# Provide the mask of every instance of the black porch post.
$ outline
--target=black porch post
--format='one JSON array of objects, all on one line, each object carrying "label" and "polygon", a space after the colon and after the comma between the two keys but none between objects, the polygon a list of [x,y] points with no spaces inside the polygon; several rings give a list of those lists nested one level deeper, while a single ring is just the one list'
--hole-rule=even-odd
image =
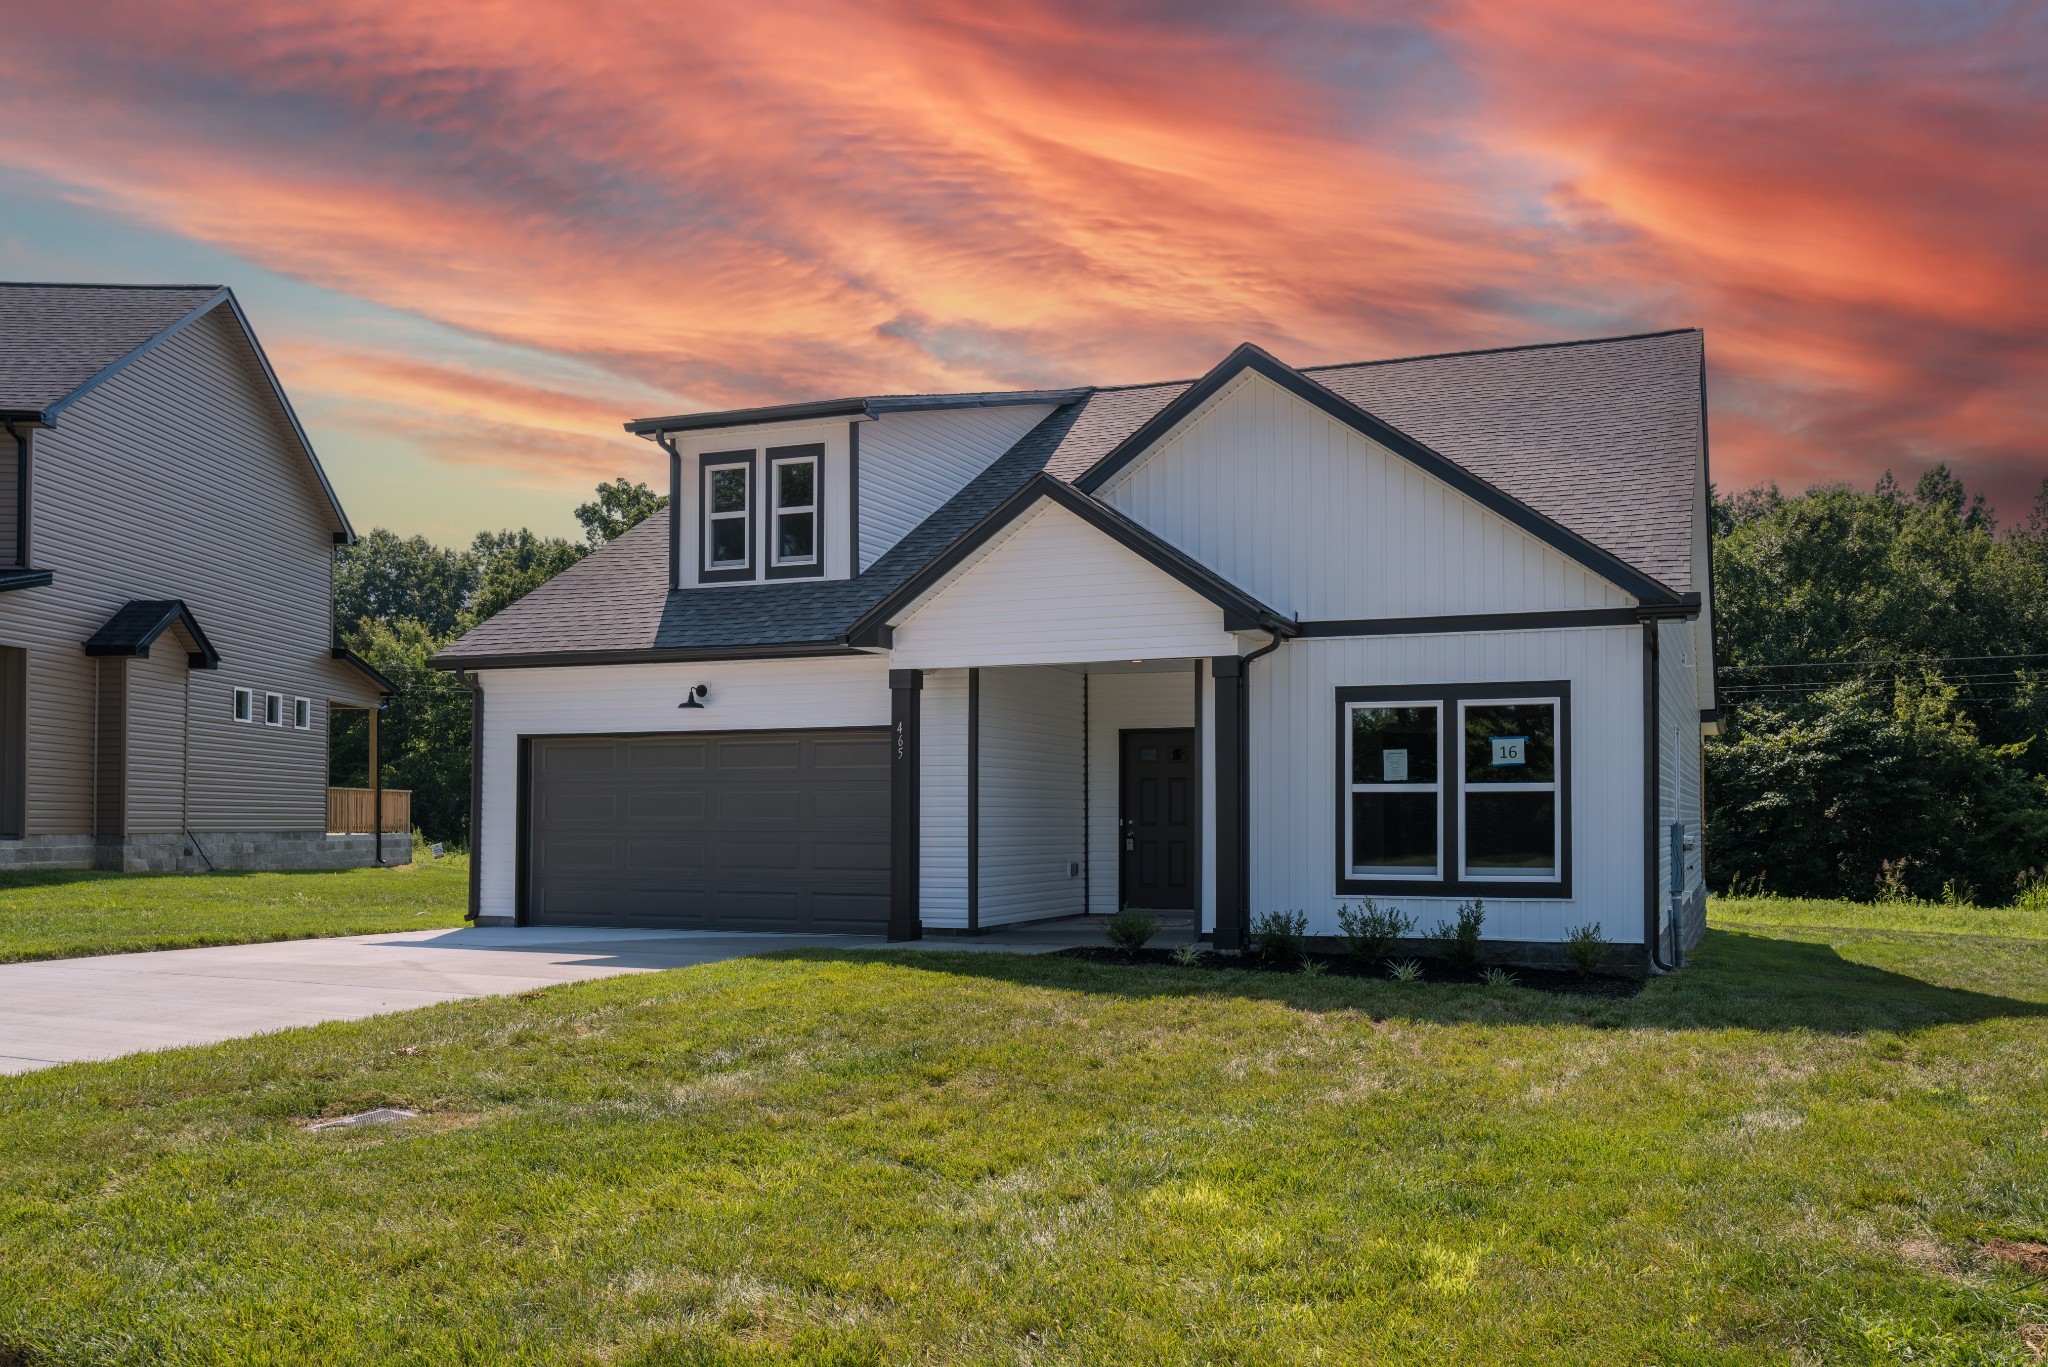
[{"label": "black porch post", "polygon": [[898,941],[921,939],[919,861],[920,809],[920,707],[923,678],[920,670],[896,669],[889,670],[892,706],[891,741],[891,838],[889,940]]},{"label": "black porch post", "polygon": [[1215,945],[1220,950],[1241,951],[1248,943],[1249,908],[1247,703],[1245,661],[1237,656],[1212,657],[1211,672],[1214,683],[1215,859]]}]

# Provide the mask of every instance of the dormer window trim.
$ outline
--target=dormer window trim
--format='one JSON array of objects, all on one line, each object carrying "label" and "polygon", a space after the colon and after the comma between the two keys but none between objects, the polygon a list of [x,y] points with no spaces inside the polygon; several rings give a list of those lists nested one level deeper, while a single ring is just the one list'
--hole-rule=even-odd
[{"label": "dormer window trim", "polygon": [[[824,444],[814,443],[767,448],[766,577],[772,580],[822,576],[824,565]],[[802,492],[800,479],[791,477],[808,465],[808,502],[797,501]],[[785,546],[794,546],[786,555]]]},{"label": "dormer window trim", "polygon": [[[719,583],[756,580],[756,452],[752,450],[705,452],[699,457],[699,582]],[[740,508],[719,508],[713,494],[717,474],[740,470],[743,482]],[[741,539],[740,554],[715,560],[714,529],[724,530],[737,525]]]}]

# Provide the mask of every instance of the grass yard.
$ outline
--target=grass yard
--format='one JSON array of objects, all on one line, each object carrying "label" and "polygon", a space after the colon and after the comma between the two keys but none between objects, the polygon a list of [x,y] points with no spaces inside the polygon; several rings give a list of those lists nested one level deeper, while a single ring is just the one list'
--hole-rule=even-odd
[{"label": "grass yard", "polygon": [[[2048,915],[1762,902],[1721,904],[1695,968],[1620,1002],[1501,989],[1107,966],[1053,958],[806,952],[582,985],[0,1080],[0,1362],[1120,1362],[2039,1363],[2048,1332],[2048,1282],[2024,1245],[2048,1243]],[[304,1120],[384,1105],[426,1113],[388,1129],[306,1133]]]},{"label": "grass yard", "polygon": [[459,926],[466,908],[467,858],[457,857],[389,868],[307,873],[121,874],[85,871],[0,872],[0,962]]}]

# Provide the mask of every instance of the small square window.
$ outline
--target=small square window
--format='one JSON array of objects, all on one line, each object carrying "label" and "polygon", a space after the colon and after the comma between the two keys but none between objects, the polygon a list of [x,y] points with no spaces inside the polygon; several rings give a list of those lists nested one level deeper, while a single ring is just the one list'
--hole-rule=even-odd
[{"label": "small square window", "polygon": [[305,730],[311,729],[312,721],[312,706],[310,700],[305,698],[294,699],[293,724],[296,729]]},{"label": "small square window", "polygon": [[250,689],[236,686],[233,690],[232,713],[233,719],[238,722],[247,723],[253,721],[253,695]]},{"label": "small square window", "polygon": [[268,692],[265,696],[265,725],[281,726],[283,722],[283,696]]}]

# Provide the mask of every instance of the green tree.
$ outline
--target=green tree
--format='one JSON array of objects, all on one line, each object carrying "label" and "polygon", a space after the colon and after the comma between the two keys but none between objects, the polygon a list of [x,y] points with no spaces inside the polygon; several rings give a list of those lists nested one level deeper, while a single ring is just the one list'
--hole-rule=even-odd
[{"label": "green tree", "polygon": [[465,631],[495,614],[581,560],[588,550],[563,538],[542,538],[523,528],[516,531],[487,532],[476,535],[469,552],[476,573],[476,587],[460,618],[459,629]]},{"label": "green tree", "polygon": [[657,495],[647,485],[622,478],[596,485],[594,500],[580,505],[575,509],[575,516],[584,528],[588,548],[593,550],[610,542],[660,509],[667,506],[668,500],[665,495]]},{"label": "green tree", "polygon": [[365,617],[385,622],[417,620],[438,636],[453,631],[477,584],[474,560],[460,551],[436,546],[420,535],[403,538],[381,527],[336,551],[334,621],[343,636]]},{"label": "green tree", "polygon": [[[351,636],[351,648],[403,690],[385,706],[380,722],[380,750],[386,787],[411,790],[413,825],[429,838],[467,847],[470,838],[469,783],[471,694],[459,680],[427,663],[446,641],[412,618],[393,624],[365,619]],[[336,782],[356,786],[367,785],[367,719],[360,713],[342,713],[331,739],[331,767]]]}]

